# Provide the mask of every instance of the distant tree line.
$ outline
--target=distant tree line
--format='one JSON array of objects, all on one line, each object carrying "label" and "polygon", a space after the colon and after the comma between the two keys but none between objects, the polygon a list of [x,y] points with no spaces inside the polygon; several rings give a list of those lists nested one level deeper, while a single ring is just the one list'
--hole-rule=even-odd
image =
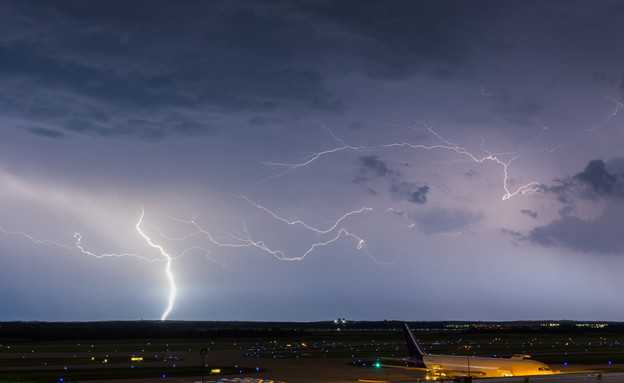
[{"label": "distant tree line", "polygon": [[1,322],[0,339],[64,340],[87,339],[149,339],[196,338],[200,339],[269,337],[278,338],[301,334],[302,330],[294,328],[286,328],[274,326],[268,327],[251,322],[186,322],[134,321],[111,321],[107,322]]},{"label": "distant tree line", "polygon": [[[184,338],[210,339],[227,338],[279,338],[309,335],[315,331],[355,331],[362,330],[399,331],[404,321],[353,321],[345,323],[332,321],[316,322],[267,322],[227,321],[112,321],[90,322],[33,322],[0,322],[0,339],[64,340],[85,339],[153,339]],[[414,331],[428,331],[432,333],[450,331],[458,331],[472,333],[588,333],[624,333],[624,323],[612,322],[603,328],[593,328],[589,326],[578,326],[576,322],[564,321],[552,327],[540,322],[525,321],[509,322],[441,322],[407,322]]]}]

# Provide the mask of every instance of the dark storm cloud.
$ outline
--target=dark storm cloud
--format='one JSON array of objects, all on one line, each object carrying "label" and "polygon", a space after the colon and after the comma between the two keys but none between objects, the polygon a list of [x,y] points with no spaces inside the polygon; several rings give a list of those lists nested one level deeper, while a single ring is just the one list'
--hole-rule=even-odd
[{"label": "dark storm cloud", "polygon": [[348,124],[349,129],[351,129],[355,131],[361,131],[364,126],[364,124],[362,122],[358,121],[353,121]]},{"label": "dark storm cloud", "polygon": [[509,236],[513,238],[510,242],[512,245],[516,246],[520,246],[519,242],[525,240],[525,236],[520,232],[504,228],[501,229],[501,234]]},{"label": "dark storm cloud", "polygon": [[459,2],[454,4],[434,1],[423,1],[417,2],[403,1],[380,2],[376,1],[322,1],[318,2],[302,2],[297,5],[308,17],[313,16],[323,25],[327,25],[340,33],[332,40],[336,46],[349,53],[348,60],[354,62],[354,66],[362,66],[370,77],[384,79],[401,79],[421,73],[444,79],[460,76],[477,67],[471,59],[475,54],[480,55],[498,54],[509,49],[511,45],[479,30],[480,20],[484,21],[493,18],[501,8],[498,2],[485,2],[478,5]]},{"label": "dark storm cloud", "polygon": [[592,254],[622,254],[624,247],[624,233],[621,226],[622,214],[615,217],[608,214],[599,217],[594,220],[587,220],[572,216],[567,216],[554,221],[547,225],[535,228],[531,231],[526,239],[531,242],[543,246],[551,247],[555,246],[567,248],[575,251]]},{"label": "dark storm cloud", "polygon": [[520,212],[523,214],[527,215],[532,218],[535,219],[537,218],[538,214],[538,213],[529,209],[522,209]]},{"label": "dark storm cloud", "polygon": [[444,233],[465,230],[472,224],[480,221],[483,217],[483,213],[474,213],[467,209],[455,208],[457,209],[449,209],[441,207],[435,207],[426,211],[413,214],[411,217],[422,232],[429,235],[439,233]]},{"label": "dark storm cloud", "polygon": [[408,195],[409,195],[408,201],[414,203],[423,204],[427,201],[426,196],[429,190],[429,186],[423,186],[421,187],[417,187],[415,191],[411,191]]},{"label": "dark storm cloud", "polygon": [[248,124],[256,126],[264,126],[281,122],[283,122],[283,118],[274,118],[269,116],[263,115],[256,115],[247,120]]},{"label": "dark storm cloud", "polygon": [[[546,225],[537,227],[531,230],[527,236],[522,239],[541,246],[554,247],[564,247],[575,251],[593,254],[624,254],[624,234],[621,223],[624,215],[624,158],[617,158],[606,163],[601,160],[591,160],[584,170],[571,177],[557,180],[558,185],[544,189],[555,194],[560,202],[564,204],[559,212],[560,218],[553,221]],[[593,219],[586,219],[573,215],[577,200],[589,200],[605,204],[601,213]]]},{"label": "dark storm cloud", "polygon": [[[603,197],[624,198],[624,172],[619,172],[613,173],[609,172],[607,165],[603,160],[591,160],[583,171],[573,176],[562,179],[556,180],[557,185],[549,187],[544,187],[547,191],[555,194],[562,203],[572,203],[577,198],[592,200],[596,200]],[[610,162],[611,166],[617,169],[619,167],[623,168],[621,159],[616,159]]]},{"label": "dark storm cloud", "polygon": [[377,177],[383,177],[391,175],[398,174],[396,172],[388,168],[387,164],[376,155],[372,155],[368,156],[363,156],[358,159],[358,164],[360,168],[359,174],[356,179],[356,182],[366,181],[366,180]]},{"label": "dark storm cloud", "polygon": [[58,131],[45,128],[41,127],[32,127],[27,129],[28,132],[34,135],[42,137],[51,138],[59,138],[63,136],[63,133]]},{"label": "dark storm cloud", "polygon": [[357,162],[359,167],[359,171],[354,182],[356,183],[369,181],[378,178],[387,179],[389,183],[389,191],[393,201],[406,201],[418,204],[425,204],[427,201],[427,195],[430,190],[429,186],[404,181],[404,176],[401,172],[390,169],[385,161],[381,160],[378,156],[374,155],[359,157]]},{"label": "dark storm cloud", "polygon": [[428,186],[418,186],[417,184],[405,182],[396,182],[391,185],[390,190],[394,200],[406,200],[413,203],[420,204],[425,204],[427,201],[427,194],[430,189]]},{"label": "dark storm cloud", "polygon": [[[0,42],[0,87],[7,89],[18,84],[32,89],[28,96],[37,100],[37,104],[48,104],[46,117],[40,114],[33,122],[57,124],[59,129],[98,135],[120,135],[153,136],[155,132],[176,132],[182,134],[199,131],[204,126],[199,119],[160,124],[159,128],[153,128],[166,114],[199,108],[219,113],[258,111],[269,112],[304,109],[338,113],[346,107],[328,88],[315,60],[308,60],[307,55],[315,53],[314,32],[311,25],[293,20],[284,13],[288,6],[245,4],[214,4],[199,2],[190,2],[175,6],[168,4],[156,8],[149,2],[150,12],[143,12],[140,1],[131,5],[112,1],[104,3],[54,2],[14,3],[10,9],[13,19],[20,20],[9,35]],[[78,117],[74,105],[97,105],[103,114],[114,115],[118,123],[103,122],[98,126],[77,126],[71,122],[63,121],[65,117]],[[139,125],[123,120],[130,111],[152,121],[151,128],[144,132]],[[24,104],[24,95],[14,94],[13,106],[0,105],[14,115],[25,114],[14,105]],[[60,93],[68,97],[65,105],[49,105],[50,92]]]},{"label": "dark storm cloud", "polygon": [[491,111],[501,117],[507,123],[518,126],[535,126],[535,120],[539,115],[543,109],[543,105],[537,101],[531,100],[526,100],[518,102],[514,101],[509,94],[503,92],[501,95],[497,95],[494,97],[487,98],[495,104],[491,107]]},{"label": "dark storm cloud", "polygon": [[608,172],[605,163],[601,160],[592,160],[583,171],[574,176],[574,180],[575,180],[588,187],[589,192],[585,194],[586,198],[595,199],[602,196],[618,195],[616,196],[624,197],[622,185],[622,178]]},{"label": "dark storm cloud", "polygon": [[501,233],[506,234],[504,235],[509,235],[516,238],[521,239],[523,238],[523,236],[521,232],[515,231],[508,229],[503,228],[502,230],[501,228]]},{"label": "dark storm cloud", "polygon": [[118,72],[89,65],[76,61],[69,61],[61,57],[47,46],[41,43],[11,42],[0,45],[0,79],[23,79],[42,88],[51,89],[62,89],[83,96],[98,100],[102,102],[148,108],[165,104],[177,106],[190,106],[195,105],[192,101],[176,92],[161,92],[162,86],[155,85],[153,77],[135,73],[128,78]]},{"label": "dark storm cloud", "polygon": [[[198,108],[222,116],[234,112],[261,115],[269,121],[273,114],[310,112],[341,113],[348,108],[344,101],[335,96],[329,80],[346,73],[362,72],[375,79],[400,79],[421,74],[442,78],[462,76],[480,67],[470,58],[480,55],[498,55],[510,45],[479,29],[479,20],[489,20],[501,9],[497,1],[479,4],[396,1],[390,3],[374,1],[314,2],[267,2],[235,1],[224,3],[190,1],[176,4],[156,1],[56,2],[7,2],[5,35],[0,44],[0,90],[19,85],[30,87],[29,98],[48,107],[29,117],[34,125],[55,125],[60,130],[103,136],[127,135],[151,137],[173,133],[179,134],[212,132],[214,127],[202,124],[200,117],[169,123],[164,115]],[[87,119],[88,115],[76,115],[86,105],[100,110],[107,120],[79,127],[65,120],[70,118]],[[15,93],[13,106],[0,105],[17,117],[27,112],[14,106],[24,102],[26,96]],[[131,112],[153,123],[147,128],[126,120]],[[66,103],[52,106],[49,102],[50,92],[63,93]],[[259,121],[249,116],[251,123]]]},{"label": "dark storm cloud", "polygon": [[[612,73],[606,73],[601,70],[597,70],[599,71],[594,72],[591,77],[595,82],[613,87],[622,87],[622,84],[624,84],[624,75],[620,76],[617,76]],[[623,81],[620,83],[620,79]]]}]

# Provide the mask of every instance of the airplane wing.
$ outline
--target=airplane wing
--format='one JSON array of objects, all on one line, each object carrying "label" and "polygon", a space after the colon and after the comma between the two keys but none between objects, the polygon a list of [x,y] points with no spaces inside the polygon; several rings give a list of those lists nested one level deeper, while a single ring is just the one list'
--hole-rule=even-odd
[{"label": "airplane wing", "polygon": [[410,369],[421,370],[425,371],[429,370],[421,362],[411,360],[407,358],[399,358],[381,357],[380,360],[390,362],[387,364],[383,364],[380,366],[387,367],[401,368]]},{"label": "airplane wing", "polygon": [[415,370],[428,371],[429,369],[423,366],[419,363],[408,359],[400,358],[387,358],[383,357],[378,359],[388,362],[380,365],[381,367],[385,367],[402,368],[409,370]]}]

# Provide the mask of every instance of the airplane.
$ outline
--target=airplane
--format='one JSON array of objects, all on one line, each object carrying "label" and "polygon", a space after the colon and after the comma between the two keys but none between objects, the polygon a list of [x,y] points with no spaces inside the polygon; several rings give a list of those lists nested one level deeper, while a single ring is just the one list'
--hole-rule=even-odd
[{"label": "airplane", "polygon": [[401,366],[384,364],[385,367],[395,367],[427,371],[427,380],[453,379],[457,377],[480,378],[538,375],[549,375],[554,373],[546,364],[533,360],[527,360],[529,355],[518,354],[508,358],[479,357],[471,356],[441,355],[434,355],[426,354],[416,339],[406,323],[403,323],[403,330],[408,350],[409,357],[403,359],[389,358],[382,358],[386,360],[401,361],[407,365]]}]

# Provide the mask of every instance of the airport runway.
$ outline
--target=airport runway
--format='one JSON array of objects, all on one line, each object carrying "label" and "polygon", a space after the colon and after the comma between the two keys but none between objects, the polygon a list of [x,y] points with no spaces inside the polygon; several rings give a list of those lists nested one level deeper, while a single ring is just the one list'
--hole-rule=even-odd
[{"label": "airport runway", "polygon": [[[624,382],[624,372],[606,372],[602,373],[589,373],[567,374],[561,374],[546,376],[514,377],[503,378],[473,379],[472,383],[560,383],[564,382],[577,383],[583,382],[608,383]],[[373,379],[354,379],[344,381],[363,383],[418,383],[431,382],[424,379],[416,380],[395,380]],[[311,379],[301,378],[284,383],[314,382],[317,383],[329,383],[342,382],[343,380],[334,380],[330,378]],[[206,380],[205,383],[233,383],[242,381],[246,383],[249,382],[257,383],[263,380],[260,378],[246,380],[239,378],[231,380],[221,380],[217,381],[211,380]],[[183,383],[200,383],[202,380],[187,380]],[[441,381],[447,383],[453,382],[452,380]],[[264,382],[270,382],[270,379]]]},{"label": "airport runway", "polygon": [[[473,383],[511,383],[515,382],[524,383],[560,383],[565,382],[567,383],[584,382],[607,383],[624,382],[624,372],[604,372],[600,373],[585,373],[563,374],[559,374],[543,376],[517,377],[501,378],[473,379]],[[448,383],[453,381],[444,381]]]},{"label": "airport runway", "polygon": [[[274,381],[282,381],[286,383],[419,383],[432,382],[416,376],[409,372],[398,375],[394,369],[387,374],[384,370],[370,374],[370,370],[365,371],[343,364],[326,364],[304,363],[302,364],[294,364],[284,369],[279,368],[255,374],[250,374],[248,382],[255,378],[255,383],[263,380],[267,382]],[[472,383],[591,383],[619,383],[624,382],[624,372],[587,372],[583,373],[569,373],[541,376],[494,378],[473,378]],[[118,380],[117,383],[161,383],[165,382],[174,383],[197,383],[202,382],[202,377],[185,377],[187,378],[148,379]],[[213,377],[205,377],[204,383],[223,383],[224,377],[217,380]],[[227,378],[226,382],[235,382],[239,379],[244,380],[243,376]],[[445,380],[439,382],[452,383],[454,380]]]}]

